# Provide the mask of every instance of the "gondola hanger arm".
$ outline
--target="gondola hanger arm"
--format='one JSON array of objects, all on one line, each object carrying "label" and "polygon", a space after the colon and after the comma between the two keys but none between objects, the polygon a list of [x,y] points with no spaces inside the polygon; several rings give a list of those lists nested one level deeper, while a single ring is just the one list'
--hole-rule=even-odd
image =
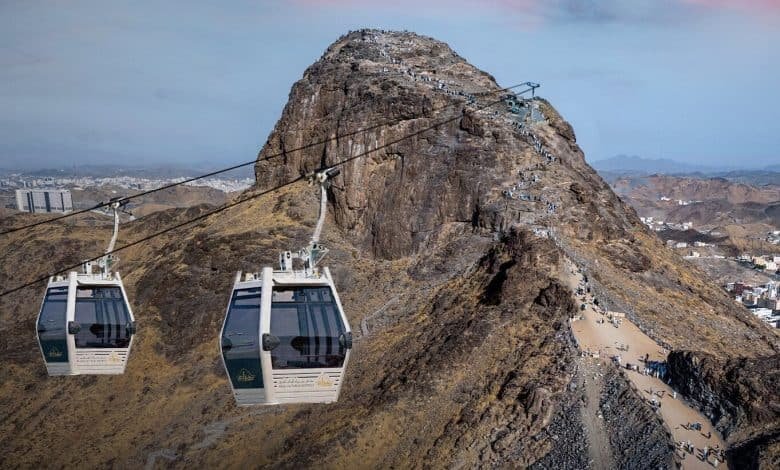
[{"label": "gondola hanger arm", "polygon": [[[128,204],[128,199],[124,197],[115,197],[110,199],[106,205],[111,208],[113,219],[113,227],[112,236],[102,258],[98,259],[98,265],[101,270],[101,276],[105,279],[111,278],[111,269],[114,259],[111,253],[114,251],[118,236],[119,224],[119,211],[127,212],[122,208]],[[83,272],[87,274],[92,274],[92,262],[86,262],[83,266]]]},{"label": "gondola hanger arm", "polygon": [[314,232],[308,245],[295,253],[288,251],[280,253],[280,270],[289,272],[293,271],[293,263],[296,258],[302,262],[304,274],[308,276],[314,273],[317,264],[322,260],[329,250],[319,242],[326,217],[327,211],[327,188],[329,187],[331,179],[341,173],[338,168],[326,168],[310,173],[306,178],[310,185],[320,185],[320,198],[319,217]]}]

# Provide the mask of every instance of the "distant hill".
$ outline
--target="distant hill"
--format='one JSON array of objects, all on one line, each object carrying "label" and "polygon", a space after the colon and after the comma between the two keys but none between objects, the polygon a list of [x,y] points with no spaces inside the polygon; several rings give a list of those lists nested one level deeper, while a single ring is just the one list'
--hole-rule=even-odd
[{"label": "distant hill", "polygon": [[780,166],[775,165],[762,170],[750,170],[734,171],[704,175],[697,174],[685,175],[692,177],[720,177],[736,183],[743,183],[759,187],[769,185],[780,186]]},{"label": "distant hill", "polygon": [[736,183],[742,183],[755,186],[780,185],[780,164],[775,164],[761,168],[743,168],[708,166],[684,163],[668,159],[652,159],[635,156],[628,156],[621,155],[610,158],[591,162],[591,166],[596,169],[602,178],[612,184],[625,177],[641,177],[655,175],[665,175],[701,179],[721,178]]},{"label": "distant hill", "polygon": [[[761,175],[780,177],[780,173],[756,170],[749,172],[728,172],[725,177],[705,177],[701,172],[691,176],[663,175],[616,175],[608,182],[615,192],[635,209],[638,215],[674,223],[692,222],[697,231],[714,231],[727,235],[727,240],[718,242],[721,249],[740,251],[740,247],[751,246],[755,249],[758,240],[765,238],[768,231],[780,229],[780,184],[764,183],[750,185],[751,181],[761,181]],[[708,241],[703,239],[693,240],[676,230],[658,234],[664,239],[674,239],[678,241]],[[763,249],[773,252],[774,248],[769,245],[762,245]],[[687,201],[685,205],[678,204],[678,200]]]},{"label": "distant hill", "polygon": [[619,155],[609,158],[591,162],[591,164],[598,172],[638,173],[651,174],[655,173],[666,174],[677,174],[686,173],[727,171],[731,168],[689,164],[667,159],[652,159],[635,156]]}]

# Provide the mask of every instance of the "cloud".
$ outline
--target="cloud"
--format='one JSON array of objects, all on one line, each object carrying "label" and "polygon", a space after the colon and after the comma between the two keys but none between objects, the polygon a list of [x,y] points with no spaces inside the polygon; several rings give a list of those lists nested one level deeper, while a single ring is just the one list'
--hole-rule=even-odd
[{"label": "cloud", "polygon": [[741,0],[737,1],[733,0],[682,0],[682,2],[706,8],[741,10],[759,14],[770,12],[780,12],[780,0]]},{"label": "cloud", "polygon": [[706,14],[727,11],[740,12],[760,16],[769,13],[780,13],[780,0],[578,0],[430,0],[422,5],[414,0],[397,0],[391,3],[381,0],[293,0],[300,6],[325,8],[378,9],[400,12],[413,12],[423,8],[440,12],[445,16],[470,15],[477,11],[490,11],[500,14],[508,14],[532,23],[567,22],[590,23],[664,23],[690,19]]},{"label": "cloud", "polygon": [[599,24],[615,23],[632,24],[640,23],[653,24],[672,24],[695,19],[714,13],[729,12],[745,13],[757,17],[770,13],[780,13],[780,0],[600,0],[488,0],[487,4],[505,13],[534,17],[545,22]]}]

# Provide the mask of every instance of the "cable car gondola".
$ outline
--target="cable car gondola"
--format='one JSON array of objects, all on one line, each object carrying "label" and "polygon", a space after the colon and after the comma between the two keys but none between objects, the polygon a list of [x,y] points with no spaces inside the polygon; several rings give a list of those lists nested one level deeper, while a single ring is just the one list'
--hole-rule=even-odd
[{"label": "cable car gondola", "polygon": [[237,273],[221,333],[221,351],[225,368],[236,400],[239,405],[306,403],[327,403],[337,401],[341,388],[352,345],[352,335],[329,269],[316,267],[328,250],[318,243],[325,217],[327,201],[326,186],[329,178],[338,174],[338,169],[315,173],[311,180],[320,184],[321,199],[319,219],[312,239],[308,246],[295,253],[288,251],[280,254],[280,270],[265,266],[260,273]]},{"label": "cable car gondola", "polygon": [[71,272],[67,276],[53,276],[49,280],[37,321],[37,336],[48,374],[52,376],[92,374],[124,374],[133,336],[137,330],[134,319],[120,275],[111,271],[112,258],[110,254],[117,239],[119,218],[117,211],[121,204],[117,199],[111,205],[114,217],[114,232],[106,254],[98,263],[100,269],[98,273],[93,273],[93,266],[91,262],[84,263],[83,273]]}]

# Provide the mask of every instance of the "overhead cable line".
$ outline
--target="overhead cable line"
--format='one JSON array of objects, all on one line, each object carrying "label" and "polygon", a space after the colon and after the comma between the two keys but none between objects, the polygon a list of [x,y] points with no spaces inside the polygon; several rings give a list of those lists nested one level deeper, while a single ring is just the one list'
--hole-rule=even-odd
[{"label": "overhead cable line", "polygon": [[[186,179],[179,182],[173,183],[118,199],[123,203],[133,199],[188,183],[197,180],[223,173],[249,165],[258,159],[252,161],[239,164],[209,173]],[[51,223],[78,215],[108,206],[113,203],[111,201],[107,202],[102,202],[88,208],[79,210],[48,219],[25,225],[0,232],[0,235],[4,235],[30,228]]]},{"label": "overhead cable line", "polygon": [[[306,176],[299,176],[289,181],[271,188],[247,196],[243,196],[236,200],[193,218],[154,233],[94,257],[69,266],[13,288],[0,292],[0,298],[47,280],[51,277],[76,269],[85,263],[95,261],[106,256],[119,252],[151,240],[157,237],[191,224],[201,221],[243,203],[277,191],[306,179]],[[326,169],[333,169],[382,149],[450,123],[461,119],[466,107],[460,113],[447,119],[435,123],[417,131],[402,136],[394,140],[377,147],[347,158],[332,165],[327,166]],[[475,112],[503,102],[503,98],[475,107]],[[503,90],[507,90],[518,87],[523,85],[517,85]]]},{"label": "overhead cable line", "polygon": [[213,210],[205,213],[193,218],[159,231],[135,241],[126,244],[105,253],[69,266],[58,271],[45,275],[27,283],[0,293],[0,297],[2,297],[25,288],[47,280],[51,277],[68,272],[81,266],[85,263],[95,261],[107,255],[114,254],[145,242],[180,228],[205,219],[211,216],[236,206],[242,203],[276,191],[305,179],[300,175],[299,177],[270,189],[242,198]]},{"label": "overhead cable line", "polygon": [[[445,107],[430,110],[410,118],[398,118],[375,124],[371,126],[310,143],[303,146],[273,154],[259,160],[255,159],[176,182],[121,198],[120,202],[124,203],[137,198],[213,176],[251,165],[261,161],[267,161],[293,152],[305,150],[330,142],[398,123],[411,119],[416,119],[445,108]],[[88,208],[13,228],[0,232],[0,236],[55,222],[82,214],[111,205],[113,201],[99,203]],[[508,91],[523,86],[530,86],[530,81],[517,85],[492,91],[477,93],[471,96],[485,96]],[[533,91],[533,87],[520,93],[520,94]]]}]

